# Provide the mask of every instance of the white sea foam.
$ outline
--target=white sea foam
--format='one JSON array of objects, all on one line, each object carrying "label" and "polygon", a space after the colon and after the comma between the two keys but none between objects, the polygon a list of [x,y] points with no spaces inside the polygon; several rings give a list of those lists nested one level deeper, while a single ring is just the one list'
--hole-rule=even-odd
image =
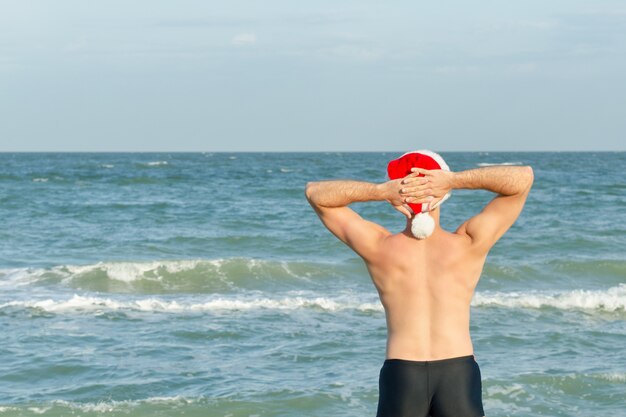
[{"label": "white sea foam", "polygon": [[0,269],[0,287],[11,287],[27,285],[38,280],[45,271],[44,269],[32,268],[17,268],[13,269]]},{"label": "white sea foam", "polygon": [[43,414],[45,413],[53,407],[27,407],[29,408],[27,409],[35,414]]},{"label": "white sea foam", "polygon": [[145,165],[150,166],[159,166],[168,165],[168,162],[166,161],[153,161],[145,163]]},{"label": "white sea foam", "polygon": [[31,181],[36,182],[47,182],[50,180],[47,178],[39,177],[41,178],[35,178]]},{"label": "white sea foam", "polygon": [[611,382],[615,382],[622,383],[626,382],[626,373],[605,373],[603,374],[593,375],[597,377],[597,378]]},{"label": "white sea foam", "polygon": [[[168,408],[179,406],[185,406],[195,404],[204,408],[209,401],[206,397],[186,397],[178,395],[170,397],[152,397],[136,400],[114,400],[94,402],[82,403],[64,400],[57,400],[36,406],[26,406],[24,409],[34,414],[45,414],[49,412],[56,414],[64,411],[73,415],[77,413],[95,413],[99,414],[112,413],[117,413],[128,414],[131,409],[149,406],[154,406],[159,408],[164,407]],[[23,408],[12,406],[0,406],[0,413],[13,412],[24,410]]]},{"label": "white sea foam", "polygon": [[306,308],[320,309],[327,311],[336,311],[348,309],[353,309],[361,311],[382,311],[382,306],[375,303],[362,303],[358,299],[342,300],[323,297],[308,298],[299,296],[276,299],[262,297],[258,298],[228,298],[220,297],[204,302],[169,301],[153,297],[130,300],[116,300],[109,298],[75,295],[71,298],[63,300],[46,299],[42,300],[33,300],[11,301],[0,305],[0,309],[15,307],[33,308],[52,313],[70,313],[114,311],[128,311],[178,313],[194,313],[216,311],[240,311],[260,309],[281,310],[294,310]]},{"label": "white sea foam", "polygon": [[[105,272],[108,278],[129,283],[144,278],[149,275],[151,279],[160,280],[163,273],[171,274],[191,270],[203,264],[219,269],[228,259],[216,259],[214,260],[171,260],[136,262],[101,262],[85,265],[62,265],[49,268],[26,268],[0,269],[0,286],[19,286],[28,285],[38,281],[44,276],[51,273],[67,281],[77,276],[98,271]],[[260,261],[254,260],[249,260],[249,266],[253,267]]]},{"label": "white sea foam", "polygon": [[175,396],[171,397],[152,397],[139,400],[103,401],[92,403],[79,403],[62,400],[56,400],[51,403],[55,406],[66,407],[75,410],[84,412],[107,413],[126,410],[129,408],[134,408],[143,405],[165,405],[169,406],[176,405],[186,405],[205,401],[205,397],[192,398],[180,396]]},{"label": "white sea foam", "polygon": [[114,168],[114,165],[112,164],[101,164],[101,167],[104,168]]},{"label": "white sea foam", "polygon": [[515,398],[525,393],[524,387],[520,384],[516,383],[512,383],[511,385],[497,385],[491,386],[487,388],[487,395],[491,397],[496,396],[503,396],[511,398]]},{"label": "white sea foam", "polygon": [[526,412],[531,413],[531,408],[523,406],[514,402],[505,402],[499,399],[484,397],[483,400],[483,404],[485,409],[490,410],[488,415],[501,415],[505,413],[508,415],[519,415],[520,412]]},{"label": "white sea foam", "polygon": [[516,161],[514,162],[510,162],[490,163],[479,163],[476,165],[482,167],[493,166],[510,166],[523,165],[523,162]]},{"label": "white sea foam", "polygon": [[64,269],[68,271],[71,276],[83,274],[97,270],[104,271],[110,279],[126,282],[131,282],[143,277],[149,272],[153,272],[156,279],[160,279],[160,274],[155,273],[159,271],[166,272],[172,274],[196,268],[200,262],[203,262],[215,264],[222,260],[210,261],[188,260],[179,260],[177,261],[159,261],[137,262],[100,262],[96,264],[77,266],[69,265],[58,268],[60,270]]},{"label": "white sea foam", "polygon": [[[332,297],[317,296],[313,293],[294,292],[281,297],[269,297],[256,295],[210,296],[198,303],[198,297],[192,299],[181,297],[175,300],[156,297],[112,298],[78,295],[63,299],[42,299],[16,300],[0,304],[0,309],[15,307],[40,309],[52,313],[75,313],[113,311],[160,312],[173,314],[230,311],[241,311],[262,309],[271,310],[287,310],[316,309],[330,312],[348,310],[382,313],[383,307],[372,294],[351,294]],[[519,293],[512,292],[508,293],[485,292],[477,293],[472,303],[475,308],[494,306],[509,308],[534,308],[550,307],[566,310],[594,310],[614,312],[626,310],[626,284],[603,290],[594,291],[578,290],[551,294],[535,292]]]},{"label": "white sea foam", "polygon": [[616,311],[622,311],[626,310],[626,284],[622,284],[603,290],[577,290],[558,292],[510,292],[506,293],[498,292],[482,292],[476,293],[473,302],[473,306],[496,306],[518,308],[534,308],[551,307],[566,310],[576,309],[591,310]]}]

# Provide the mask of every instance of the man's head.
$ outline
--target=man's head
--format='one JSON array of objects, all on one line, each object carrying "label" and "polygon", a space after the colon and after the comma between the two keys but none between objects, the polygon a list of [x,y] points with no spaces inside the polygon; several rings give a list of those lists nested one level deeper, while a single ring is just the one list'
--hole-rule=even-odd
[{"label": "man's head", "polygon": [[[398,158],[393,160],[388,163],[387,170],[388,175],[391,180],[402,178],[412,173],[411,169],[415,167],[430,170],[434,170],[438,169],[450,171],[449,167],[441,156],[434,152],[426,150],[419,150],[406,153]],[[433,205],[429,204],[420,204],[408,203],[415,215],[412,221],[412,225],[411,230],[414,236],[419,239],[425,239],[433,233],[435,226],[434,220],[428,213],[436,208],[450,196],[449,192],[440,201]],[[423,177],[423,174],[418,175]]]}]

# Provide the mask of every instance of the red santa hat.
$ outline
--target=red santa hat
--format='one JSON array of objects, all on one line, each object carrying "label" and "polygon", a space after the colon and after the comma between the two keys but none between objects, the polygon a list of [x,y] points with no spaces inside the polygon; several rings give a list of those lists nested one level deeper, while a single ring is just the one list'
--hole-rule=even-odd
[{"label": "red santa hat", "polygon": [[[400,157],[389,162],[387,169],[388,176],[392,180],[404,177],[411,173],[411,168],[417,167],[429,170],[443,170],[450,171],[449,167],[441,156],[434,152],[426,150],[419,150],[406,153]],[[418,239],[425,239],[433,233],[435,226],[433,218],[427,213],[433,210],[450,197],[450,193],[447,193],[439,202],[434,205],[427,203],[421,204],[407,203],[411,208],[415,214],[412,220],[412,225],[411,230],[414,236]],[[418,176],[422,177],[425,175],[421,174]]]}]

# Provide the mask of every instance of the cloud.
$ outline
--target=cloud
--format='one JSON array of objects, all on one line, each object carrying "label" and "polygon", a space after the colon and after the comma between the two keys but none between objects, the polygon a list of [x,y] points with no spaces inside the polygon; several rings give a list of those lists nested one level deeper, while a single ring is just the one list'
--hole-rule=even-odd
[{"label": "cloud", "polygon": [[239,46],[252,45],[256,43],[257,39],[255,34],[253,33],[239,33],[232,38],[231,43],[234,45]]}]

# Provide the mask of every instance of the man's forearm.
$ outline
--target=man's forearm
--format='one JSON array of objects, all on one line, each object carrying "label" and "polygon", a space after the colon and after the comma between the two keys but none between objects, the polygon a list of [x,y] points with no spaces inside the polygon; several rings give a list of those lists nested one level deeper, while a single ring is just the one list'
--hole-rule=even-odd
[{"label": "man's forearm", "polygon": [[459,189],[483,189],[504,195],[512,195],[524,192],[532,185],[533,179],[533,172],[531,167],[527,166],[492,166],[458,172],[455,173],[452,182],[452,188]]},{"label": "man's forearm", "polygon": [[329,180],[331,181],[309,182],[306,187],[306,193],[307,199],[318,206],[327,207],[339,207],[346,206],[354,202],[377,201],[386,200],[385,189],[379,184],[349,180]]}]

